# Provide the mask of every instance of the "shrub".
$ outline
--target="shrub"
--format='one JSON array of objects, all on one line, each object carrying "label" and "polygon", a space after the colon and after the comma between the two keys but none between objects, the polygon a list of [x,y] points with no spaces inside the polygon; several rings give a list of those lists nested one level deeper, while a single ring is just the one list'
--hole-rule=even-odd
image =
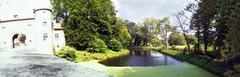
[{"label": "shrub", "polygon": [[113,39],[111,39],[109,44],[108,45],[109,49],[113,50],[114,51],[119,51],[124,48],[123,47],[123,46],[120,41],[116,40],[114,37]]},{"label": "shrub", "polygon": [[153,47],[159,47],[159,46],[164,44],[163,41],[164,40],[160,40],[157,38],[152,38],[151,37],[150,42]]},{"label": "shrub", "polygon": [[76,52],[76,50],[70,47],[65,47],[59,51],[57,51],[56,50],[55,55],[61,58],[63,58],[70,61],[74,61],[76,57],[75,50]]},{"label": "shrub", "polygon": [[169,36],[169,40],[168,41],[170,45],[185,45],[186,43],[185,39],[183,35],[179,33],[173,33]]},{"label": "shrub", "polygon": [[101,53],[105,52],[107,49],[107,47],[104,41],[98,38],[94,38],[93,40],[89,41],[88,46],[88,48],[86,49],[88,52]]},{"label": "shrub", "polygon": [[227,77],[240,77],[240,64],[236,64],[236,66],[235,64],[233,70],[229,70],[223,74]]},{"label": "shrub", "polygon": [[176,50],[176,46],[174,45],[172,46],[171,47],[172,50]]}]

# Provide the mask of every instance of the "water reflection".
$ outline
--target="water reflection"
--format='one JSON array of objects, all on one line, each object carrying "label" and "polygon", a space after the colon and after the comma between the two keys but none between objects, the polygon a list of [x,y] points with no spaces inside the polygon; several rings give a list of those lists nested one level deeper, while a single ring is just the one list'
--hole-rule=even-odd
[{"label": "water reflection", "polygon": [[152,51],[148,50],[132,49],[131,48],[129,54],[119,57],[110,59],[100,62],[101,63],[108,66],[160,66],[169,65],[173,65],[181,63],[181,61],[175,59],[170,57],[157,52]]}]

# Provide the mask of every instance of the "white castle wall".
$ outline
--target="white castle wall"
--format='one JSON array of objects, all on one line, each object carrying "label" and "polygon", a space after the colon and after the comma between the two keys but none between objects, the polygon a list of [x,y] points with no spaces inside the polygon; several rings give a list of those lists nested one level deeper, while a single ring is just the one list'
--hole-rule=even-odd
[{"label": "white castle wall", "polygon": [[[40,53],[51,54],[54,47],[57,51],[58,50],[65,46],[65,39],[63,30],[57,30],[55,31],[54,29],[51,11],[51,5],[50,0],[23,0],[25,1],[17,0],[1,0],[0,3],[0,9],[5,10],[0,12],[1,16],[0,15],[0,51],[4,51],[6,50],[13,49],[13,44],[12,37],[16,34],[22,34],[26,35],[26,48],[38,50]],[[5,22],[1,22],[1,21],[5,21],[8,20],[15,20],[13,21]],[[27,20],[20,20],[19,22],[19,19],[29,19]],[[58,36],[58,38],[55,37],[56,33]],[[61,29],[61,25],[57,27]]]},{"label": "white castle wall", "polygon": [[29,20],[25,21],[18,21],[14,22],[2,23],[0,25],[0,48],[9,49],[11,49],[13,45],[12,44],[12,37],[16,34],[25,34],[27,37],[26,41],[25,41],[29,49],[30,48],[35,48],[36,44],[36,32],[33,32],[36,30],[34,20]]}]

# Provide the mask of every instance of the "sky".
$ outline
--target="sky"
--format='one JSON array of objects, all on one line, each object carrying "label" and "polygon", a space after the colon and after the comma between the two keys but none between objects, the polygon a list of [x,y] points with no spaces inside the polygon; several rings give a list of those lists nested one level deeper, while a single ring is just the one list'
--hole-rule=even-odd
[{"label": "sky", "polygon": [[18,15],[19,18],[29,18],[34,17],[33,10],[33,9],[46,8],[51,8],[50,0],[23,0],[25,1],[21,0],[0,0],[0,9],[5,11],[1,11],[0,14],[0,20],[6,20],[13,19],[14,17],[14,15]]},{"label": "sky", "polygon": [[[182,11],[188,3],[193,1],[195,0],[112,0],[114,3],[115,7],[118,12],[117,11],[117,16],[121,18],[136,22],[142,22],[145,17],[155,17],[157,18],[170,17],[170,21],[173,23],[175,23],[176,17],[175,19],[173,15],[180,11]],[[188,14],[188,16],[191,16],[191,14]]]}]

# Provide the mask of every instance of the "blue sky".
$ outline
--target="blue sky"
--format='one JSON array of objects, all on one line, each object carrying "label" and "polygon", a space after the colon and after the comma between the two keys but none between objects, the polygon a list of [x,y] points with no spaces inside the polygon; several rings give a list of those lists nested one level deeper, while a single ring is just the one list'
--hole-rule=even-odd
[{"label": "blue sky", "polygon": [[[125,19],[136,22],[142,22],[145,17],[155,17],[159,18],[166,17],[170,17],[171,22],[173,23],[175,22],[175,18],[172,16],[177,12],[183,10],[186,4],[193,1],[194,0],[111,0],[113,1],[116,8],[118,10],[117,15],[122,18]],[[190,17],[190,14],[189,15]]]}]

